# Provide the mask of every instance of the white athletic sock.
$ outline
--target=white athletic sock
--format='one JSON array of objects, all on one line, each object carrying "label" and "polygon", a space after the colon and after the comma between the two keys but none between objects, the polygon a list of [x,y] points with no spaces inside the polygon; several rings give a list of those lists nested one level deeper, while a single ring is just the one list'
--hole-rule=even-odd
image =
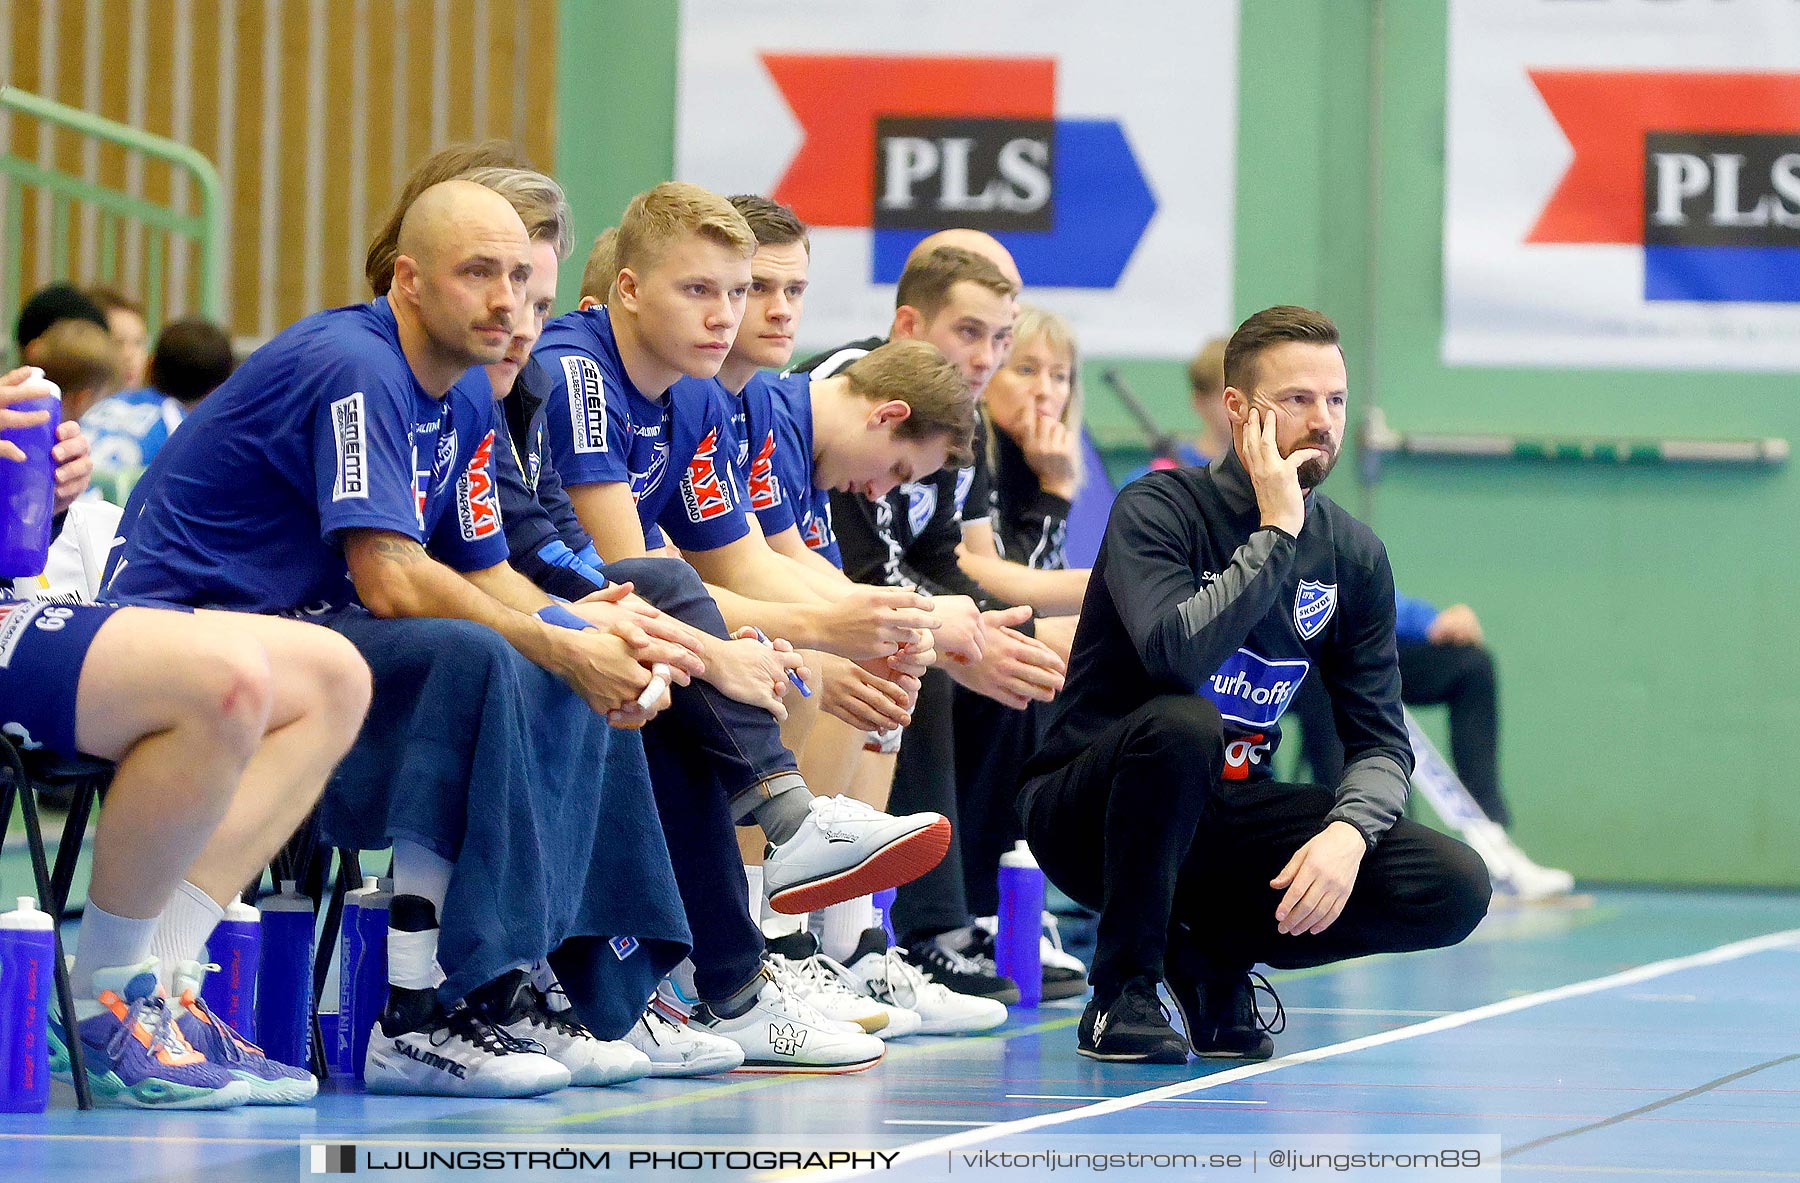
[{"label": "white athletic sock", "polygon": [[393,845],[393,890],[396,895],[412,895],[426,899],[432,904],[441,922],[453,864],[419,843],[397,838]]},{"label": "white athletic sock", "polygon": [[389,928],[387,935],[388,979],[390,986],[411,990],[434,990],[446,979],[436,962],[439,928],[408,932]]},{"label": "white athletic sock", "polygon": [[205,961],[204,950],[207,941],[224,914],[224,908],[198,887],[184,880],[175,889],[159,920],[151,944],[151,954],[160,960],[159,978],[164,988],[172,991],[172,978],[178,964],[184,961]]},{"label": "white athletic sock", "polygon": [[759,925],[767,938],[778,938],[792,935],[806,929],[810,914],[789,915],[766,910]]},{"label": "white athletic sock", "polygon": [[857,947],[863,932],[876,925],[872,898],[866,895],[826,907],[823,911],[823,924],[820,939],[822,952],[838,961],[846,961]]},{"label": "white athletic sock", "polygon": [[151,956],[151,948],[160,920],[156,917],[140,919],[113,915],[90,900],[86,904],[80,926],[73,967],[69,973],[78,1021],[99,1013],[100,1007],[94,996],[94,973],[103,969],[137,965]]},{"label": "white athletic sock", "polygon": [[765,903],[763,880],[763,867],[759,865],[745,865],[745,871],[749,896],[749,914],[753,921],[760,921],[764,911]]}]

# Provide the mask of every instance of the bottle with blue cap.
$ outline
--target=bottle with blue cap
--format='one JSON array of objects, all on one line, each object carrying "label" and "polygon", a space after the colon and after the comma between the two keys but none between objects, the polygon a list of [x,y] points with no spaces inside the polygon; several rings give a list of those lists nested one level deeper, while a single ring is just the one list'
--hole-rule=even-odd
[{"label": "bottle with blue cap", "polygon": [[52,455],[61,413],[61,393],[56,384],[45,378],[42,370],[32,367],[19,392],[28,396],[7,409],[19,413],[50,412],[45,423],[0,432],[0,438],[17,446],[25,457],[22,462],[0,461],[0,580],[37,576],[44,568],[51,541],[54,516],[55,461]]},{"label": "bottle with blue cap", "polygon": [[259,1043],[266,1055],[279,1062],[303,1068],[310,1066],[309,1027],[313,1001],[313,965],[315,946],[315,909],[311,898],[298,892],[295,880],[280,880],[280,892],[261,901],[263,943],[257,978],[256,1006]]},{"label": "bottle with blue cap", "polygon": [[369,1036],[387,1000],[387,932],[392,893],[373,875],[365,877],[363,887],[346,894],[342,934],[342,960],[340,964],[340,1008],[337,1044],[340,1070],[362,1080]]},{"label": "bottle with blue cap", "polygon": [[999,904],[995,956],[998,973],[1018,983],[1021,1006],[1036,1007],[1042,998],[1042,968],[1041,957],[1042,919],[1045,897],[1045,878],[1025,840],[1020,840],[999,859]]},{"label": "bottle with blue cap", "polygon": [[207,942],[208,959],[219,967],[205,978],[201,993],[208,1006],[231,1027],[252,1044],[258,1040],[255,999],[261,944],[261,915],[257,908],[244,902],[240,894],[228,905]]},{"label": "bottle with blue cap", "polygon": [[0,1074],[0,1112],[19,1113],[43,1112],[47,1108],[50,1090],[47,1019],[51,1002],[55,952],[54,920],[28,896],[21,896],[16,909],[0,915]]}]

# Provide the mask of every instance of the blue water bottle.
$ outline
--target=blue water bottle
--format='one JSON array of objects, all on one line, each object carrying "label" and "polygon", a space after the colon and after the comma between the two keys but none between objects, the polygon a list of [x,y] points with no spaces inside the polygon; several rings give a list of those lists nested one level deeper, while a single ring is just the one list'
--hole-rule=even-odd
[{"label": "blue water bottle", "polygon": [[208,1006],[231,1027],[251,1043],[257,1042],[255,994],[261,943],[260,911],[253,906],[243,903],[241,896],[235,896],[207,941],[208,959],[220,967],[205,977],[201,993]]},{"label": "blue water bottle", "polygon": [[1041,940],[1045,890],[1045,879],[1025,840],[1019,840],[1013,849],[999,859],[999,904],[995,959],[999,973],[1014,980],[1020,990],[1020,1006],[1036,1007],[1042,996]]},{"label": "blue water bottle", "polygon": [[897,894],[896,888],[888,888],[873,893],[872,902],[877,923],[885,932],[890,946],[898,943],[892,924],[892,911]]},{"label": "blue water bottle", "polygon": [[44,424],[0,432],[0,438],[17,445],[26,457],[22,463],[0,458],[0,580],[36,576],[43,571],[51,540],[54,512],[54,460],[52,454],[61,411],[60,390],[34,367],[25,383],[33,396],[6,408],[16,412],[49,411],[49,418]]},{"label": "blue water bottle", "polygon": [[350,1033],[350,1019],[354,1009],[355,975],[350,971],[352,955],[350,945],[355,927],[355,917],[368,886],[344,893],[337,946],[338,1008],[335,1016],[325,1013],[321,1014],[321,1034],[335,1033],[325,1044],[332,1071],[341,1075],[351,1073],[349,1046],[353,1043]]},{"label": "blue water bottle", "polygon": [[281,880],[279,893],[262,899],[262,946],[256,993],[258,1042],[267,1056],[279,1062],[302,1068],[310,1067],[310,1021],[313,1001],[313,964],[315,945],[315,911],[311,899],[297,891],[295,880]]},{"label": "blue water bottle", "polygon": [[342,1070],[362,1080],[368,1040],[374,1024],[385,1005],[387,990],[387,934],[391,893],[382,889],[375,876],[365,876],[363,887],[346,895],[342,935],[344,956],[340,966],[340,1009],[338,1041]]},{"label": "blue water bottle", "polygon": [[51,1001],[55,951],[54,922],[48,914],[38,909],[33,897],[18,897],[18,909],[0,915],[0,1074],[0,1112],[19,1113],[43,1112],[47,1108],[50,1090],[47,1024],[48,1009]]}]

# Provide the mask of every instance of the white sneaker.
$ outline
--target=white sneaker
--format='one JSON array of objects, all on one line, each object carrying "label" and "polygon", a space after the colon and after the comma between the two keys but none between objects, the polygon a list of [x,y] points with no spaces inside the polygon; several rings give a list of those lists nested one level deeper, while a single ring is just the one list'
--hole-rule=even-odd
[{"label": "white sneaker", "polygon": [[1524,854],[1496,822],[1478,820],[1467,825],[1461,832],[1462,839],[1478,853],[1487,865],[1496,893],[1524,901],[1537,901],[1567,894],[1573,890],[1574,879],[1568,872],[1539,866]]},{"label": "white sneaker", "polygon": [[600,1039],[576,1018],[561,985],[550,985],[559,1007],[547,990],[539,989],[532,975],[521,971],[512,989],[498,999],[483,999],[472,1004],[474,1012],[522,1043],[536,1044],[569,1071],[569,1083],[584,1088],[599,1088],[650,1076],[650,1058],[621,1039]]},{"label": "white sneaker", "polygon": [[894,818],[848,796],[815,797],[799,830],[782,845],[768,847],[763,874],[768,903],[773,911],[789,915],[812,911],[909,882],[935,867],[947,852],[951,835],[951,822],[937,813],[919,813]]},{"label": "white sneaker", "polygon": [[787,975],[783,983],[825,1016],[885,1040],[918,1032],[923,1022],[915,1012],[888,1005],[869,996],[860,989],[860,982],[840,963],[820,952],[813,934],[805,931],[767,941],[771,969],[777,976]]},{"label": "white sneaker", "polygon": [[369,1093],[494,1098],[532,1097],[556,1091],[571,1084],[571,1072],[535,1043],[522,1041],[484,1021],[465,1005],[445,1015],[441,1010],[421,1029],[389,1036],[379,1020],[372,1033],[365,1060],[365,1087]]},{"label": "white sneaker", "polygon": [[877,949],[866,939],[846,970],[862,992],[881,1002],[917,1013],[921,1034],[970,1034],[989,1030],[1006,1022],[1007,1006],[995,1000],[958,994],[933,981],[906,960],[898,948],[889,947]]},{"label": "white sneaker", "polygon": [[785,985],[781,978],[770,973],[750,1010],[734,1018],[720,1018],[704,1002],[692,1018],[692,1025],[735,1042],[744,1052],[743,1072],[848,1073],[869,1069],[881,1060],[886,1049],[879,1039],[858,1031],[845,1031]]},{"label": "white sneaker", "polygon": [[626,1035],[626,1040],[650,1060],[652,1077],[695,1077],[731,1072],[744,1064],[745,1052],[736,1042],[671,1018],[654,999],[639,1020]]},{"label": "white sneaker", "polygon": [[1511,877],[1521,897],[1527,899],[1540,899],[1569,894],[1574,890],[1574,876],[1565,870],[1541,866],[1534,861],[1515,843],[1504,829],[1498,831],[1498,840],[1510,865]]}]

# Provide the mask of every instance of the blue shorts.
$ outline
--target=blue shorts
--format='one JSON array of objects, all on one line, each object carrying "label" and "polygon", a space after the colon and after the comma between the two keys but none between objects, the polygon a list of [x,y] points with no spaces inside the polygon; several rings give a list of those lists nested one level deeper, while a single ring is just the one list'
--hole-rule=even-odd
[{"label": "blue shorts", "polygon": [[68,604],[0,601],[0,731],[24,750],[45,749],[63,755],[76,756],[76,712],[79,678],[88,650],[101,627],[122,606],[115,604]]}]

